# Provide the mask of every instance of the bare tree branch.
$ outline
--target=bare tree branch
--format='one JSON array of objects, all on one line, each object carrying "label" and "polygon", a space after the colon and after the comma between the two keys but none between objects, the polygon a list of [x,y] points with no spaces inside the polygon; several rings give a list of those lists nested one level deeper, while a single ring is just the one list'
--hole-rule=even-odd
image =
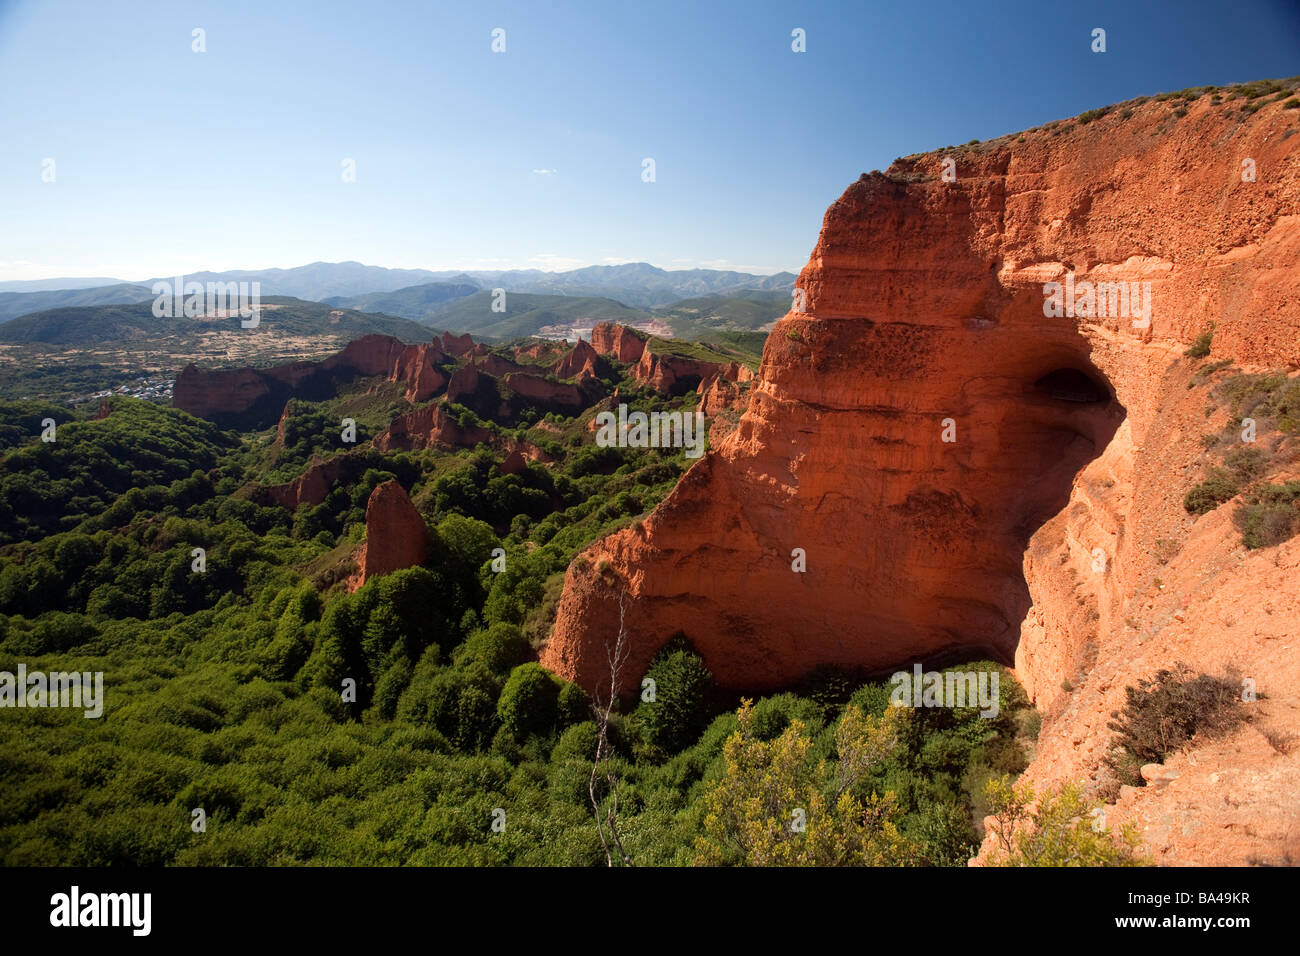
[{"label": "bare tree branch", "polygon": [[[623,846],[617,828],[618,800],[618,781],[614,770],[609,735],[610,718],[615,705],[621,671],[630,654],[625,625],[625,591],[619,591],[619,629],[612,648],[607,638],[605,648],[610,675],[609,696],[602,701],[600,691],[596,692],[593,704],[598,732],[597,748],[589,782],[589,795],[607,864],[613,867],[615,852],[625,866],[635,865]],[[602,776],[608,795],[602,800],[599,790]]]}]

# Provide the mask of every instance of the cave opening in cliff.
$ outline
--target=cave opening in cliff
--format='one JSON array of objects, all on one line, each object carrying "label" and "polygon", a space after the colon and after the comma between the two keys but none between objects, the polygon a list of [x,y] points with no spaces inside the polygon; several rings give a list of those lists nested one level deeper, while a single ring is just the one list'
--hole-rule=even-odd
[{"label": "cave opening in cliff", "polygon": [[1072,367],[1064,367],[1053,370],[1034,381],[1034,388],[1039,392],[1055,400],[1089,404],[1108,401],[1110,394],[1109,390],[1088,373]]},{"label": "cave opening in cliff", "polygon": [[1040,357],[1038,363],[1023,369],[1024,401],[1018,404],[1016,424],[1005,422],[1004,448],[1018,458],[1020,479],[1016,504],[1011,508],[1018,536],[1025,545],[1034,531],[1066,505],[1077,474],[1106,448],[1126,414],[1104,374],[1095,368],[1086,355],[1065,348]]},{"label": "cave opening in cliff", "polygon": [[[987,610],[972,601],[966,627],[955,629],[972,650],[984,643],[982,651],[1004,664],[1012,664],[1021,626],[1032,602],[1023,568],[1025,554],[1035,533],[1067,507],[1079,474],[1107,448],[1127,414],[1107,376],[1092,363],[1087,343],[1067,341],[1047,345],[1034,356],[1010,356],[1006,372],[1019,383],[1020,400],[1008,403],[998,420],[1002,491],[999,505],[985,514],[986,528],[994,531],[1001,581],[995,573],[984,583],[988,593],[997,595]],[[989,635],[987,642],[971,641],[973,631]],[[990,618],[981,626],[969,626],[984,617]]]}]

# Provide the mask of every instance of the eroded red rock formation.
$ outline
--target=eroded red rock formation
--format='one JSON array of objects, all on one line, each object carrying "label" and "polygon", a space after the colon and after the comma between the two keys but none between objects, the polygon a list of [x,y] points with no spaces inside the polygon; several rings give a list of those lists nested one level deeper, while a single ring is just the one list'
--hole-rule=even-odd
[{"label": "eroded red rock formation", "polygon": [[502,378],[510,373],[527,371],[528,367],[519,364],[495,353],[488,353],[479,358],[473,358],[473,364],[482,372],[497,378]]},{"label": "eroded red rock formation", "polygon": [[[690,470],[648,519],[594,544],[570,568],[543,664],[591,689],[609,680],[604,641],[617,630],[623,595],[633,654],[622,675],[625,690],[634,687],[654,651],[679,630],[686,632],[722,685],[752,691],[787,686],[820,663],[885,673],[915,658],[991,655],[1011,664],[1046,716],[1029,778],[1040,784],[1101,780],[1109,714],[1138,680],[1179,659],[1209,673],[1238,662],[1270,697],[1252,705],[1274,735],[1300,730],[1300,656],[1288,651],[1300,613],[1300,540],[1246,555],[1226,507],[1190,526],[1181,498],[1199,477],[1205,389],[1189,391],[1185,346],[1215,322],[1212,356],[1248,368],[1300,368],[1300,172],[1294,114],[1270,102],[1251,116],[1201,97],[1179,118],[1155,100],[1052,135],[1048,130],[903,160],[852,185],[827,211],[817,245],[799,279],[808,310],[786,315],[768,338],[758,379],[737,430]],[[1112,820],[1137,820],[1153,853],[1166,862],[1226,863],[1300,856],[1300,754],[1271,752],[1257,730],[1245,729],[1181,765],[1181,783],[1126,792]],[[1044,284],[1075,280],[1151,282],[1153,316],[1046,316]],[[1242,182],[1242,158],[1251,158],[1259,179]],[[1185,550],[1170,561],[1157,541],[1172,541]],[[806,571],[791,570],[795,548],[806,554]],[[943,180],[944,159],[955,160],[956,182]]]},{"label": "eroded red rock formation", "polygon": [[473,425],[463,426],[447,412],[443,404],[439,402],[427,405],[400,416],[373,440],[374,446],[381,451],[410,450],[433,446],[451,449],[473,446],[489,441],[493,434],[488,429]]},{"label": "eroded red rock formation", "polygon": [[473,349],[475,344],[470,334],[456,335],[445,331],[442,335],[440,340],[442,349],[449,355],[462,356],[468,353]]},{"label": "eroded red rock formation", "polygon": [[591,343],[595,351],[602,355],[611,356],[620,362],[631,363],[639,361],[645,348],[646,340],[644,335],[626,326],[602,322],[595,325],[592,332]]},{"label": "eroded red rock formation", "polygon": [[313,506],[320,505],[337,484],[354,482],[365,470],[365,460],[358,455],[342,454],[326,460],[314,463],[294,480],[280,485],[255,486],[250,489],[250,499],[262,505],[277,504],[290,510],[294,510],[303,503]]},{"label": "eroded red rock formation", "polygon": [[603,378],[610,374],[610,368],[593,346],[583,340],[579,340],[572,350],[554,365],[553,371],[556,376],[562,379],[576,379],[580,382],[592,378]]},{"label": "eroded red rock formation", "polygon": [[453,372],[447,387],[446,392],[447,401],[463,403],[467,397],[472,398],[479,390],[481,383],[479,371],[474,362],[470,362]]},{"label": "eroded red rock formation", "polygon": [[732,381],[720,376],[706,383],[702,381],[698,389],[701,396],[697,409],[709,419],[723,411],[738,407],[743,404],[745,393]]},{"label": "eroded red rock formation", "polygon": [[358,557],[358,572],[351,583],[353,587],[359,587],[373,578],[423,564],[427,556],[428,532],[423,518],[415,508],[405,490],[395,481],[390,480],[377,485],[368,499],[365,516],[366,524],[366,538]]},{"label": "eroded red rock formation", "polygon": [[268,368],[201,369],[190,363],[179,373],[173,390],[173,405],[196,416],[219,421],[231,421],[255,414],[273,415],[290,398],[304,391],[312,398],[332,392],[334,381],[364,376],[384,376],[407,385],[406,397],[411,401],[421,401],[438,393],[445,384],[445,378],[435,366],[446,357],[436,344],[408,346],[393,337],[373,334],[354,340],[339,352],[321,361],[301,361]]},{"label": "eroded red rock formation", "polygon": [[587,404],[581,390],[573,384],[552,382],[540,376],[528,373],[511,373],[504,377],[504,385],[519,395],[548,405],[564,407],[573,410],[581,409]]},{"label": "eroded red rock formation", "polygon": [[541,341],[530,345],[522,349],[520,354],[535,358],[554,355],[563,351],[563,347],[561,343],[548,341]]},{"label": "eroded red rock formation", "polygon": [[500,466],[501,473],[506,475],[513,474],[523,471],[526,467],[527,458],[517,449],[510,452],[503,460]]},{"label": "eroded red rock formation", "polygon": [[437,366],[447,358],[437,343],[409,346],[398,355],[388,376],[390,381],[405,383],[407,387],[404,398],[411,403],[420,403],[438,394],[447,386],[448,378]]},{"label": "eroded red rock formation", "polygon": [[700,383],[718,375],[726,367],[717,363],[670,354],[653,352],[651,346],[647,343],[633,372],[635,378],[665,395],[681,394],[697,388]]}]

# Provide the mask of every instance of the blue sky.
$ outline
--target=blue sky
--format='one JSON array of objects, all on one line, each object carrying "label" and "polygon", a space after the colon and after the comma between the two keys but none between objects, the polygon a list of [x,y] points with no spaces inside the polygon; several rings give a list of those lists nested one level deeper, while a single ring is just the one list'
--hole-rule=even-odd
[{"label": "blue sky", "polygon": [[[288,267],[321,260],[422,268],[562,268],[642,260],[667,268],[800,269],[814,245],[824,209],[863,171],[886,167],[896,156],[1011,132],[1140,94],[1300,73],[1300,5],[1291,0],[1159,3],[748,3],[230,2],[81,2],[0,0],[0,280],[91,274],[133,279],[204,269]],[[1090,52],[1092,28],[1107,30],[1107,53]],[[791,30],[806,30],[807,53],[791,52]],[[506,53],[491,52],[491,30],[506,30]],[[195,27],[205,29],[207,53],[190,50]],[[656,162],[656,182],[641,182],[645,157]],[[342,182],[343,159],[356,162],[356,182]],[[55,159],[55,182],[40,180],[46,158]]]}]

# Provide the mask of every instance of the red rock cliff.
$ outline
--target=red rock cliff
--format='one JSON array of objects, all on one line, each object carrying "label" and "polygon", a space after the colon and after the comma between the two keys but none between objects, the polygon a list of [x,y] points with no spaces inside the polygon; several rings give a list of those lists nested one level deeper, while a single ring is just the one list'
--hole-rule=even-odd
[{"label": "red rock cliff", "polygon": [[595,325],[592,332],[591,343],[596,352],[602,355],[611,356],[621,362],[633,363],[640,359],[646,344],[644,336],[631,328],[606,322],[602,322]]},{"label": "red rock cliff", "polygon": [[357,588],[372,578],[422,564],[427,556],[428,533],[423,519],[400,484],[390,480],[377,485],[368,499],[365,516],[367,537],[359,556],[359,572],[353,583]]},{"label": "red rock cliff", "polygon": [[593,346],[580,339],[570,352],[555,363],[552,370],[558,378],[565,379],[576,378],[580,381],[592,378],[602,378],[610,374],[610,368]]},{"label": "red rock cliff", "polygon": [[320,361],[300,361],[268,368],[201,369],[190,363],[178,374],[173,393],[173,405],[196,416],[216,420],[235,420],[250,414],[271,414],[282,408],[286,400],[311,383],[361,376],[387,376],[389,380],[405,383],[407,401],[420,402],[436,394],[446,385],[447,379],[436,366],[446,357],[437,344],[408,346],[391,336],[371,334],[352,341],[340,351]]},{"label": "red rock cliff", "polygon": [[[617,630],[619,594],[626,597],[632,653],[622,684],[633,688],[657,647],[684,630],[723,686],[754,691],[786,686],[821,663],[884,673],[912,659],[990,655],[1011,664],[1046,715],[1031,780],[1096,779],[1108,713],[1122,703],[1124,687],[1179,658],[1208,671],[1237,658],[1261,684],[1260,720],[1300,728],[1300,656],[1291,651],[1300,614],[1300,539],[1263,553],[1244,554],[1224,508],[1191,526],[1180,500],[1196,479],[1205,394],[1189,390],[1183,350],[1214,321],[1213,357],[1254,369],[1300,366],[1300,167],[1295,113],[1271,102],[1253,115],[1200,98],[1179,119],[1165,102],[1149,102],[1093,121],[911,158],[853,184],[827,211],[818,243],[799,279],[807,310],[786,315],[767,339],[760,372],[739,428],[691,469],[649,519],[592,545],[571,567],[543,664],[590,689],[608,679],[605,643]],[[1272,753],[1256,729],[1214,752],[1214,774],[1189,772],[1185,788],[1129,796],[1121,811],[1152,830],[1151,849],[1168,861],[1231,862],[1300,845],[1298,756]],[[1044,283],[1075,280],[1150,282],[1150,326],[1135,328],[1132,317],[1044,316]],[[1173,536],[1187,554],[1158,566],[1155,541]],[[1205,808],[1229,779],[1235,804],[1216,819]],[[1202,822],[1180,831],[1189,809],[1200,799]],[[1096,547],[1108,557],[1104,574],[1090,570]],[[1257,169],[1256,182],[1242,182],[1242,160]],[[795,548],[805,555],[806,571],[791,570]],[[954,160],[956,181],[944,182],[945,158]]]},{"label": "red rock cliff", "polygon": [[717,363],[665,353],[654,352],[648,343],[633,371],[633,377],[664,394],[678,394],[697,388],[701,382],[722,374],[729,367]]}]

